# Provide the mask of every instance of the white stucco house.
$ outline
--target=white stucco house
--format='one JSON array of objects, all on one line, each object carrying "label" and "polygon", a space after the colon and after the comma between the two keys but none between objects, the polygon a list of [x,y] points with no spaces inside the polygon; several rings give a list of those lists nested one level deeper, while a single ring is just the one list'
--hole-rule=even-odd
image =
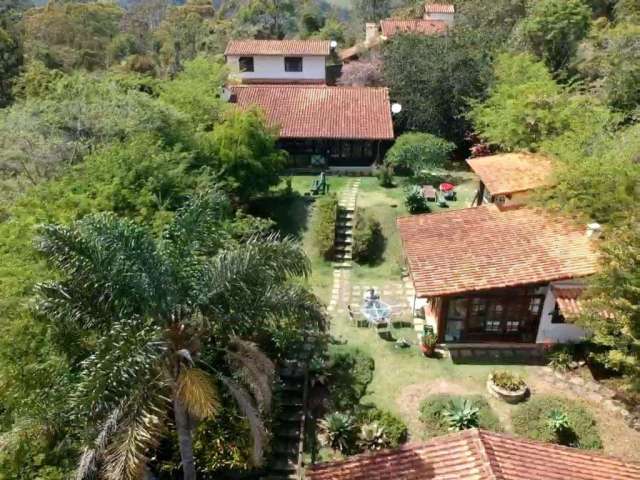
[{"label": "white stucco house", "polygon": [[331,53],[331,42],[322,40],[233,40],[228,43],[225,52],[226,63],[230,71],[230,79],[238,83],[247,84],[318,84],[322,85],[326,83],[326,61]]}]

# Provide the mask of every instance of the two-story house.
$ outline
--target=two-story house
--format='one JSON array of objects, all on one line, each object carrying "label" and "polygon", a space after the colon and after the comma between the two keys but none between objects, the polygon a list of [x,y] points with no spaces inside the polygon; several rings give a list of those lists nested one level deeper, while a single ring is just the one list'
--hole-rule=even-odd
[{"label": "two-story house", "polygon": [[373,163],[381,160],[394,138],[393,124],[388,90],[384,88],[346,87],[327,86],[325,80],[325,61],[331,50],[331,43],[327,41],[309,40],[237,40],[229,42],[226,51],[227,63],[231,71],[230,100],[241,108],[257,107],[262,110],[268,123],[279,131],[279,145],[290,153],[291,166],[304,167],[310,166],[336,168],[342,171],[351,168],[360,170],[370,168]]},{"label": "two-story house", "polygon": [[332,48],[330,41],[318,40],[233,40],[228,43],[225,53],[226,63],[230,71],[230,80],[245,84],[257,83],[262,84],[272,83],[277,84],[326,84],[326,59],[330,56]]}]

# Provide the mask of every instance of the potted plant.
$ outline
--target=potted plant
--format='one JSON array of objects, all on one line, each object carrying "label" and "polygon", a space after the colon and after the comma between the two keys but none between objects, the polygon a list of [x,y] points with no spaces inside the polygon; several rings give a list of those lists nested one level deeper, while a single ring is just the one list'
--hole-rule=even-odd
[{"label": "potted plant", "polygon": [[437,336],[431,331],[427,331],[429,332],[425,332],[421,339],[421,350],[425,356],[430,357],[434,355],[437,342]]},{"label": "potted plant", "polygon": [[526,397],[529,390],[524,380],[520,375],[507,371],[494,371],[489,376],[487,383],[487,390],[495,397],[503,400],[508,403],[513,404],[523,401]]}]

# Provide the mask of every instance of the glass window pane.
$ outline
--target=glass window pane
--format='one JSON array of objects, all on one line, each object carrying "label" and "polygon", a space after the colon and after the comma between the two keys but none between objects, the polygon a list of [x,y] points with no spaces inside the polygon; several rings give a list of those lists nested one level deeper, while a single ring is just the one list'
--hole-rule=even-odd
[{"label": "glass window pane", "polygon": [[448,308],[448,319],[466,319],[468,299],[464,298],[459,298],[450,300]]}]

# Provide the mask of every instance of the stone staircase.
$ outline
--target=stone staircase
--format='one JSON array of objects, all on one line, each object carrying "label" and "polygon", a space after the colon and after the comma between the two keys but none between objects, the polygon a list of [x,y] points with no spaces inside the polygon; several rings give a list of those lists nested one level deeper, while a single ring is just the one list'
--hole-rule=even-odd
[{"label": "stone staircase", "polygon": [[360,179],[356,179],[351,181],[339,199],[334,249],[335,253],[335,259],[334,268],[351,268],[352,262],[353,233],[357,194],[360,183]]},{"label": "stone staircase", "polygon": [[302,478],[302,471],[301,456],[303,452],[303,443],[305,416],[306,388],[306,375],[305,370],[299,362],[289,362],[278,371],[281,381],[279,388],[280,404],[280,410],[274,421],[274,428],[272,442],[272,452],[271,459],[265,475],[260,480],[296,480]]}]

